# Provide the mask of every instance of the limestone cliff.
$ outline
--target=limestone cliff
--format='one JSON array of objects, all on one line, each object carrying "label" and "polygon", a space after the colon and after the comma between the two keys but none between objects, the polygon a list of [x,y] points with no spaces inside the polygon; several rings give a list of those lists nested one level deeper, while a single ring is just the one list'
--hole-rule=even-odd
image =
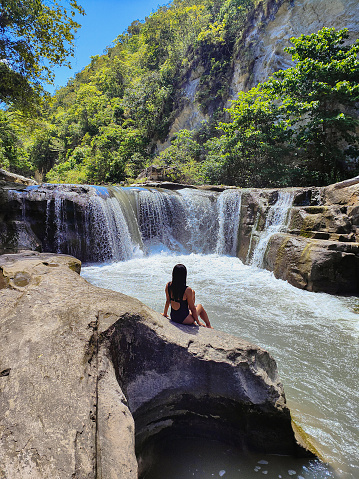
[{"label": "limestone cliff", "polygon": [[[265,80],[276,71],[290,67],[292,63],[290,55],[284,52],[284,48],[290,45],[290,38],[306,34],[315,33],[323,27],[348,28],[351,42],[359,37],[359,3],[355,0],[273,0],[268,2],[265,9],[261,6],[252,12],[248,20],[248,26],[234,56],[230,81],[230,94],[228,101],[236,99],[239,91],[245,91]],[[209,116],[202,113],[199,106],[194,99],[198,88],[201,69],[190,72],[189,79],[184,82],[182,86],[184,98],[183,107],[179,112],[172,125],[166,142],[158,145],[160,151],[169,145],[169,140],[181,129],[191,129],[199,127],[203,120],[208,120]]]},{"label": "limestone cliff", "polygon": [[137,479],[138,475],[135,447],[142,464],[151,463],[151,442],[157,437],[184,437],[189,430],[199,436],[210,437],[248,449],[277,454],[308,454],[295,440],[282,385],[279,380],[274,359],[263,349],[227,334],[202,328],[175,325],[137,300],[115,292],[94,287],[79,276],[80,262],[68,256],[27,252],[22,254],[0,256],[0,305],[1,309],[0,402],[0,478],[5,479],[61,479],[68,478]]}]

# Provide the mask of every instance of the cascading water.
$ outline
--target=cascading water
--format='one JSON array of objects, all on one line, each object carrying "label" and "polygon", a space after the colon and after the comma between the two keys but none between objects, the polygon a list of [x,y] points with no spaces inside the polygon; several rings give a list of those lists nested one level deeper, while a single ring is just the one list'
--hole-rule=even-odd
[{"label": "cascading water", "polygon": [[115,198],[110,197],[105,199],[99,196],[93,196],[90,200],[90,209],[93,223],[92,225],[93,247],[96,257],[114,261],[126,260],[132,257],[134,247],[124,215]]},{"label": "cascading water", "polygon": [[184,228],[188,233],[188,239],[185,245],[187,252],[200,253],[209,253],[214,251],[218,234],[217,200],[218,196],[206,191],[195,191],[191,189],[184,189],[179,191],[185,211],[185,216],[180,227]]},{"label": "cascading water", "polygon": [[263,267],[263,263],[267,247],[271,236],[282,231],[286,230],[288,214],[292,205],[294,196],[292,192],[280,191],[278,195],[278,198],[276,203],[270,207],[266,220],[265,226],[263,231],[260,235],[258,243],[254,250],[250,264],[259,268]]},{"label": "cascading water", "polygon": [[235,257],[237,250],[237,243],[240,220],[241,200],[241,192],[236,190],[225,190],[219,197],[217,202],[219,225],[218,238],[216,248],[216,254],[228,254]]},{"label": "cascading water", "polygon": [[[183,189],[177,192],[152,188],[88,187],[88,195],[85,202],[68,187],[57,187],[46,192],[45,221],[45,232],[35,231],[41,238],[45,250],[61,253],[71,254],[86,262],[124,261],[136,256],[165,250],[169,252],[206,254],[213,253],[236,255],[241,203],[241,193],[237,190],[228,190],[221,193],[189,189]],[[30,219],[27,212],[32,201],[42,195],[37,188],[33,187],[21,192],[12,192],[21,201],[22,223],[26,224]]]},{"label": "cascading water", "polygon": [[132,191],[135,195],[137,208],[137,218],[143,241],[146,251],[159,251],[164,248],[169,251],[176,251],[183,250],[183,245],[184,239],[177,225],[185,219],[185,213],[178,194],[171,194],[165,191],[159,191],[155,189],[142,189],[137,191]]}]

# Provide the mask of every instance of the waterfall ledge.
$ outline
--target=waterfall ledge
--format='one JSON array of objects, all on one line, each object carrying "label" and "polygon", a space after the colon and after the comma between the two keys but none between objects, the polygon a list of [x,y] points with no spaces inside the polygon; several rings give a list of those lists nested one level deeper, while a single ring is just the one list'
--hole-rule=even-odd
[{"label": "waterfall ledge", "polygon": [[5,477],[40,478],[56,477],[119,478],[133,479],[139,476],[135,448],[141,468],[146,468],[153,458],[150,447],[156,439],[188,434],[204,438],[216,438],[247,450],[293,455],[311,454],[295,439],[282,385],[279,380],[275,361],[265,350],[222,332],[200,328],[175,325],[138,301],[122,294],[94,287],[79,276],[80,261],[68,256],[27,251],[23,253],[0,256],[0,288],[2,352],[1,365],[1,426],[3,431],[0,452],[1,470]]},{"label": "waterfall ledge", "polygon": [[130,259],[136,255],[145,254],[155,248],[178,252],[211,253],[238,256],[244,263],[272,270],[277,278],[285,279],[296,287],[335,294],[359,295],[359,184],[352,181],[338,186],[277,189],[229,189],[222,191],[211,191],[195,188],[181,188],[175,191],[158,188],[127,188],[80,185],[0,186],[0,253],[10,253],[25,249],[69,254],[87,262],[115,262]]}]

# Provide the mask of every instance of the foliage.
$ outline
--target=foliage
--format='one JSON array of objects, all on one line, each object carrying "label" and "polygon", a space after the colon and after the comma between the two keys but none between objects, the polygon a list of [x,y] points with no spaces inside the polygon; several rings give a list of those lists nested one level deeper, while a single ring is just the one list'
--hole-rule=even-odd
[{"label": "foliage", "polygon": [[[347,30],[324,29],[317,33],[291,40],[293,45],[289,50],[295,63],[291,69],[277,72],[265,82],[246,92],[241,92],[230,108],[223,110],[224,101],[228,98],[229,81],[235,53],[240,46],[248,15],[262,1],[246,0],[173,0],[170,4],[160,7],[142,22],[134,21],[102,55],[93,56],[90,64],[77,74],[44,105],[42,119],[20,119],[19,114],[6,112],[0,122],[0,151],[2,165],[18,170],[21,163],[27,171],[39,170],[47,181],[78,183],[108,183],[133,181],[144,167],[156,162],[169,168],[174,179],[194,183],[219,183],[243,186],[279,186],[325,184],[343,179],[358,172],[357,103],[359,99],[358,42],[347,46]],[[167,139],[171,124],[186,101],[183,86],[201,72],[195,100],[211,119],[196,131],[180,130],[167,149],[156,155],[156,147]],[[30,94],[25,87],[31,83],[14,70],[24,82],[24,95]]]},{"label": "foliage", "polygon": [[359,125],[357,106],[359,98],[359,63],[357,56],[359,49],[359,41],[345,47],[344,42],[348,37],[347,31],[324,28],[316,34],[303,35],[297,39],[292,38],[293,47],[287,49],[296,63],[293,67],[276,73],[264,83],[246,93],[242,92],[229,110],[232,122],[220,125],[224,132],[218,161],[223,181],[245,186],[298,185],[314,184],[323,185],[342,180],[358,172],[359,143],[357,129]]},{"label": "foliage", "polygon": [[285,105],[281,104],[279,99],[257,87],[246,93],[241,91],[237,99],[228,110],[233,122],[220,124],[224,134],[220,141],[221,149],[217,143],[216,147],[221,153],[221,164],[222,182],[245,186],[277,186],[283,183],[283,177],[291,165],[287,164],[286,159],[290,150],[290,142],[292,131],[288,128],[289,124],[285,116]]},{"label": "foliage", "polygon": [[67,57],[73,54],[73,46],[74,34],[80,25],[73,18],[76,12],[84,14],[83,9],[77,4],[76,0],[70,0],[67,8],[58,1],[54,0],[28,0],[24,1],[12,0],[1,0],[0,29],[0,57],[1,61],[0,70],[0,100],[8,105],[15,105],[22,108],[29,108],[34,102],[38,94],[43,92],[42,82],[53,83],[53,65],[69,65]]},{"label": "foliage", "polygon": [[33,173],[34,169],[29,160],[23,143],[19,139],[19,134],[20,126],[18,120],[14,115],[0,109],[0,167],[6,169],[10,170],[16,173],[28,174]]},{"label": "foliage", "polygon": [[186,183],[197,184],[203,183],[204,179],[201,172],[202,166],[200,162],[201,156],[201,146],[195,139],[196,132],[184,129],[179,131],[176,136],[172,141],[170,146],[160,154],[157,161],[171,172],[174,180]]},{"label": "foliage", "polygon": [[231,75],[231,66],[235,49],[236,42],[240,39],[242,30],[244,30],[248,13],[255,3],[251,0],[226,0],[218,6],[217,21],[210,23],[206,30],[202,30],[198,37],[197,47],[194,53],[194,57],[199,59],[199,63],[203,66],[204,72],[200,81],[200,88],[196,95],[196,100],[198,101],[203,112],[208,112],[213,114],[214,110],[219,106],[223,107],[224,101],[228,97],[229,79]]},{"label": "foliage", "polygon": [[[232,21],[237,21],[237,11],[242,4],[251,4],[249,0],[232,0],[234,11],[233,15],[229,15],[221,0],[174,0],[171,4],[160,7],[142,22],[135,21],[114,42],[104,55],[92,57],[90,64],[70,81],[67,86],[59,90],[45,108],[41,128],[32,127],[31,142],[28,148],[30,158],[35,168],[46,175],[47,181],[74,181],[103,183],[123,181],[136,178],[141,169],[152,161],[156,143],[165,140],[177,109],[181,106],[182,98],[181,83],[186,80],[187,73],[203,61],[209,73],[209,83],[203,82],[203,93],[209,84],[211,101],[216,104],[226,92],[219,84],[224,82],[230,60],[229,37],[228,30]],[[197,157],[188,172],[192,178],[197,167]],[[181,161],[181,168],[185,168],[186,161]],[[173,148],[179,147],[178,139]],[[236,25],[237,32],[241,29]]]}]

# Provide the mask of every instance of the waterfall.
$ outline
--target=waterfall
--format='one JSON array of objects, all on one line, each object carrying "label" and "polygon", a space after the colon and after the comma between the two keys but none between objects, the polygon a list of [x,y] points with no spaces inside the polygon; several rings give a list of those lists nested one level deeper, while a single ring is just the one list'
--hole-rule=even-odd
[{"label": "waterfall", "polygon": [[147,189],[142,188],[135,191],[137,210],[137,219],[143,242],[146,250],[151,252],[166,249],[170,251],[183,251],[182,241],[183,237],[179,228],[179,224],[184,221],[185,216],[183,206],[177,193],[163,190],[157,190],[153,188]]},{"label": "waterfall", "polygon": [[218,238],[216,248],[216,254],[228,254],[235,257],[237,251],[238,233],[240,221],[241,199],[241,192],[237,190],[226,190],[220,194],[217,202],[219,226],[218,233]]},{"label": "waterfall", "polygon": [[270,207],[265,224],[264,229],[261,233],[256,247],[253,254],[250,264],[259,267],[263,267],[263,263],[267,247],[271,236],[282,231],[284,231],[287,225],[288,214],[293,202],[293,193],[284,191],[279,191],[276,203]]},{"label": "waterfall", "polygon": [[131,258],[135,248],[130,235],[126,220],[117,200],[114,197],[104,198],[100,196],[92,196],[89,205],[92,219],[91,226],[91,232],[92,252],[98,261],[119,261]]},{"label": "waterfall", "polygon": [[[219,192],[202,189],[185,188],[175,191],[158,188],[130,187],[105,187],[86,185],[44,185],[12,192],[12,198],[17,201],[19,211],[17,222],[19,243],[26,246],[40,242],[43,250],[74,255],[85,262],[110,262],[127,260],[136,256],[164,251],[182,254],[198,253],[236,256],[238,248],[238,234],[240,227],[242,203],[242,192],[238,189],[230,189]],[[269,208],[263,232],[257,231],[260,217],[258,213],[250,238],[247,259],[252,254],[251,265],[262,267],[266,249],[271,235],[283,230],[293,199],[292,193],[279,191],[277,202]],[[31,242],[26,238],[30,230]]]},{"label": "waterfall", "polygon": [[[66,208],[64,206],[64,202],[63,198],[59,197],[54,197],[54,208],[55,224],[56,228],[55,233],[55,245],[56,253],[61,253],[64,249],[63,244],[67,242],[68,239],[67,222]],[[46,222],[47,223],[49,222],[48,218]]]},{"label": "waterfall", "polygon": [[218,231],[218,218],[216,204],[217,195],[215,195],[211,192],[198,190],[184,189],[179,191],[185,213],[185,217],[182,221],[180,227],[185,229],[188,232],[186,244],[185,244],[187,251],[197,253],[205,253],[213,252],[215,248]]}]

